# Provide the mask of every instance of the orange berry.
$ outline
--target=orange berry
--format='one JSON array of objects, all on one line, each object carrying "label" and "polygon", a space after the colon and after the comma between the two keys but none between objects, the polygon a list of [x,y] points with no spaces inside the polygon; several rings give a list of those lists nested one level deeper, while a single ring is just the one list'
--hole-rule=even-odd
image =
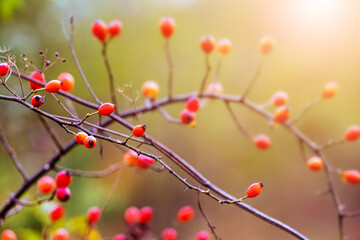
[{"label": "orange berry", "polygon": [[278,108],[277,108],[274,114],[274,121],[278,123],[282,124],[286,122],[287,122],[290,117],[290,112],[288,107],[286,106],[282,106]]},{"label": "orange berry", "polygon": [[352,184],[356,184],[360,183],[360,172],[357,170],[346,170],[341,173],[341,175],[344,180],[345,181]]},{"label": "orange berry", "polygon": [[50,81],[46,84],[45,89],[47,92],[54,93],[58,92],[61,88],[61,82],[58,80],[52,80]]},{"label": "orange berry", "polygon": [[105,42],[108,33],[106,24],[101,20],[95,20],[92,25],[91,29],[94,36],[101,42]]},{"label": "orange berry", "polygon": [[177,220],[180,222],[187,222],[193,219],[195,212],[192,206],[186,205],[179,209],[177,215]]},{"label": "orange berry", "polygon": [[1,240],[15,240],[17,239],[16,235],[12,230],[8,229],[7,229],[3,231],[2,230],[1,236]]},{"label": "orange berry", "polygon": [[9,63],[0,63],[0,77],[6,76],[9,72],[10,71],[10,67]]},{"label": "orange berry", "polygon": [[145,134],[146,126],[147,125],[138,125],[134,127],[132,133],[135,137],[141,137]]},{"label": "orange berry", "polygon": [[83,132],[78,132],[75,137],[76,142],[80,144],[84,145],[84,141],[87,136],[88,136],[87,133]]},{"label": "orange berry", "polygon": [[231,47],[231,41],[229,39],[225,38],[221,39],[220,39],[218,43],[218,52],[223,55],[229,54],[227,53],[230,51]]},{"label": "orange berry", "polygon": [[360,136],[360,127],[356,125],[354,125],[349,127],[348,127],[345,132],[345,136],[344,137],[346,141],[353,141],[357,140]]},{"label": "orange berry", "polygon": [[164,38],[170,38],[172,35],[175,29],[175,21],[170,17],[166,17],[162,18],[159,25],[160,31]]},{"label": "orange berry", "polygon": [[64,72],[59,75],[57,79],[58,80],[61,82],[61,89],[65,91],[69,92],[73,89],[75,82],[74,78],[70,73]]},{"label": "orange berry", "polygon": [[32,106],[36,107],[40,107],[44,102],[45,99],[43,99],[45,98],[39,95],[36,95],[32,97],[31,102]]},{"label": "orange berry", "polygon": [[68,240],[69,238],[69,234],[67,230],[63,228],[61,228],[57,229],[54,233],[53,238],[53,240]]},{"label": "orange berry", "polygon": [[259,183],[255,183],[251,185],[250,186],[247,190],[247,197],[249,198],[253,198],[259,195],[261,192],[263,185],[260,181]]},{"label": "orange berry", "polygon": [[223,88],[221,84],[217,82],[212,82],[214,83],[210,83],[207,90],[209,93],[216,94],[222,94],[223,92]]},{"label": "orange berry", "polygon": [[317,156],[314,156],[312,157],[307,160],[307,165],[309,169],[313,171],[317,171],[321,170],[323,166],[323,162],[321,158]]},{"label": "orange berry", "polygon": [[183,124],[191,124],[195,119],[195,113],[191,111],[187,110],[189,109],[185,109],[181,112],[180,117],[180,118]]},{"label": "orange berry", "polygon": [[153,100],[157,99],[159,91],[159,85],[154,81],[146,81],[142,86],[141,91],[144,97],[149,98],[152,100]]},{"label": "orange berry", "polygon": [[286,92],[282,91],[278,91],[273,94],[271,99],[272,103],[276,106],[281,106],[286,104],[288,100],[288,94]]},{"label": "orange berry", "polygon": [[[45,82],[45,78],[44,74],[38,71],[33,71],[30,75],[30,77],[41,82]],[[29,85],[31,89],[35,90],[41,88],[42,88],[42,86],[36,83],[29,81]]]},{"label": "orange berry", "polygon": [[258,147],[260,149],[267,149],[271,146],[271,142],[270,138],[267,135],[261,134],[259,135],[258,135],[254,138],[254,142],[257,148]]},{"label": "orange berry", "polygon": [[132,224],[139,222],[140,216],[140,210],[138,208],[134,207],[130,207],[128,208],[127,208],[124,214],[124,218],[127,223]]},{"label": "orange berry", "polygon": [[136,152],[132,150],[131,150],[127,152],[126,152],[123,157],[123,159],[124,163],[128,166],[137,166],[138,164],[138,156]]},{"label": "orange berry", "polygon": [[275,45],[275,41],[273,36],[267,35],[268,36],[264,36],[260,41],[260,51],[263,55],[267,55],[268,54],[273,50]]},{"label": "orange berry", "polygon": [[100,115],[109,115],[114,112],[115,108],[116,108],[114,104],[110,103],[105,103],[101,105],[98,109],[98,111]]},{"label": "orange berry", "polygon": [[331,98],[335,96],[337,94],[338,90],[338,84],[335,82],[329,82],[331,83],[327,83],[324,87],[322,93],[322,98]]},{"label": "orange berry", "polygon": [[122,23],[121,21],[116,19],[117,20],[114,20],[108,24],[108,32],[112,38],[113,37],[120,35],[122,31]]},{"label": "orange berry", "polygon": [[54,206],[49,215],[51,221],[54,222],[60,220],[65,215],[65,211],[64,207],[58,204]]},{"label": "orange berry", "polygon": [[206,35],[202,37],[200,41],[200,46],[204,53],[207,54],[211,53],[215,47],[216,43],[216,41],[214,37],[209,35]]},{"label": "orange berry", "polygon": [[47,194],[52,193],[55,189],[55,182],[53,178],[49,176],[42,176],[37,182],[37,188],[40,193]]},{"label": "orange berry", "polygon": [[91,136],[89,136],[84,139],[84,143],[85,147],[89,148],[93,148],[95,147],[97,142],[95,137]]}]

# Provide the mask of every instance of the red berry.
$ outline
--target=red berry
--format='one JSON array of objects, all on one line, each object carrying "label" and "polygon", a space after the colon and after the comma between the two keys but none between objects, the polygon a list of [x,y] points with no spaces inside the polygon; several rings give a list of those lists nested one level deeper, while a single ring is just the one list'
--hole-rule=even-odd
[{"label": "red berry", "polygon": [[146,206],[140,209],[140,215],[139,222],[144,224],[145,223],[149,222],[153,217],[153,211],[151,207]]},{"label": "red berry", "polygon": [[159,91],[159,85],[154,81],[149,80],[151,81],[146,81],[142,86],[141,91],[144,97],[149,98],[152,100],[153,100],[157,99]]},{"label": "red berry", "polygon": [[230,51],[231,47],[231,41],[229,39],[225,38],[224,38],[220,40],[219,39],[218,46],[218,52],[223,55],[229,54],[227,53]]},{"label": "red berry", "polygon": [[84,143],[85,147],[89,148],[93,148],[95,147],[97,142],[95,137],[91,136],[89,136],[84,139]]},{"label": "red berry", "polygon": [[9,72],[10,70],[10,65],[7,63],[0,63],[0,77],[6,76]]},{"label": "red berry", "polygon": [[55,189],[55,182],[53,178],[49,176],[44,176],[40,178],[37,183],[37,187],[38,191],[44,194],[48,194],[53,192]]},{"label": "red berry", "polygon": [[348,141],[353,141],[357,140],[360,136],[360,127],[355,125],[348,127],[345,133],[345,140]]},{"label": "red berry", "polygon": [[321,170],[323,166],[323,162],[321,158],[317,156],[314,156],[312,157],[307,160],[307,165],[309,169],[313,171],[317,171]]},{"label": "red berry", "polygon": [[15,240],[17,239],[16,235],[12,230],[8,229],[7,229],[3,231],[2,230],[1,236],[1,240]]},{"label": "red berry", "polygon": [[138,208],[134,207],[130,207],[127,209],[126,210],[124,214],[124,218],[127,223],[132,224],[139,222],[140,214],[140,210]]},{"label": "red berry", "polygon": [[125,153],[124,154],[123,159],[124,163],[128,166],[134,166],[138,165],[138,156],[136,152],[132,150],[129,151]]},{"label": "red berry", "polygon": [[210,235],[207,231],[203,230],[201,231],[199,231],[196,236],[196,240],[210,240]]},{"label": "red berry", "polygon": [[180,117],[181,120],[183,122],[181,123],[188,124],[192,123],[195,119],[195,113],[188,110],[189,109],[185,109],[181,112]]},{"label": "red berry", "polygon": [[138,125],[134,127],[132,133],[135,137],[141,137],[145,134],[146,126],[147,125]]},{"label": "red berry", "polygon": [[324,87],[322,93],[322,98],[331,98],[335,96],[337,94],[338,90],[338,84],[335,82],[329,82],[331,83],[327,83]]},{"label": "red berry", "polygon": [[68,240],[69,238],[69,234],[67,230],[63,228],[61,228],[57,229],[54,233],[53,238],[53,240]]},{"label": "red berry", "polygon": [[70,189],[66,187],[67,188],[58,188],[56,192],[56,196],[59,201],[62,202],[66,202],[70,199],[71,195],[71,193]]},{"label": "red berry", "polygon": [[119,20],[114,20],[108,24],[108,32],[112,38],[113,37],[120,35],[122,30],[122,22]]},{"label": "red berry", "polygon": [[105,103],[101,105],[98,109],[99,114],[102,115],[109,115],[114,112],[115,108],[115,105],[111,103]]},{"label": "red berry", "polygon": [[51,221],[54,222],[59,220],[62,219],[65,214],[65,210],[64,207],[58,204],[54,206],[49,215]]},{"label": "red berry", "polygon": [[102,213],[101,209],[96,206],[94,206],[90,208],[87,213],[87,221],[90,225],[95,224],[96,224],[96,223],[100,218]]},{"label": "red berry", "polygon": [[160,31],[162,34],[164,38],[170,38],[172,35],[175,29],[175,21],[170,17],[165,17],[163,18],[162,18],[159,25]]},{"label": "red berry", "polygon": [[[33,71],[30,75],[30,77],[41,82],[45,82],[45,78],[44,74],[38,71]],[[42,88],[42,86],[36,83],[29,81],[29,85],[31,89],[35,90],[41,88]]]},{"label": "red berry", "polygon": [[52,80],[50,81],[45,85],[45,89],[47,92],[54,93],[58,92],[61,88],[61,82],[58,80]]},{"label": "red berry", "polygon": [[36,107],[40,107],[44,102],[44,97],[43,97],[39,95],[36,95],[32,97],[31,102],[32,106]]},{"label": "red berry", "polygon": [[212,52],[215,47],[216,43],[215,38],[212,36],[207,35],[203,37],[202,36],[200,43],[201,48],[205,54],[208,54]]},{"label": "red berry", "polygon": [[250,186],[247,190],[247,197],[252,198],[253,198],[259,195],[262,189],[263,185],[260,181],[259,183],[255,183]]},{"label": "red berry", "polygon": [[264,36],[260,41],[260,51],[263,55],[267,55],[268,54],[273,50],[275,45],[275,41],[273,37],[269,35],[268,36]]},{"label": "red berry", "polygon": [[162,233],[162,240],[177,240],[177,231],[173,228],[165,228]]},{"label": "red berry", "polygon": [[254,142],[257,148],[258,147],[260,149],[267,149],[271,146],[271,142],[270,138],[267,135],[261,134],[259,135],[258,135],[254,138]]},{"label": "red berry", "polygon": [[195,212],[192,206],[187,205],[179,209],[177,215],[177,220],[180,222],[187,222],[191,220],[194,216]]},{"label": "red berry", "polygon": [[288,100],[288,94],[286,92],[282,91],[278,91],[273,94],[271,99],[273,104],[276,106],[281,106],[286,104]]},{"label": "red berry", "polygon": [[108,32],[107,31],[107,27],[105,23],[101,20],[95,20],[93,23],[91,28],[92,30],[93,35],[101,42],[105,42],[105,41],[107,37]]},{"label": "red berry", "polygon": [[197,112],[198,111],[200,107],[200,103],[198,98],[194,97],[190,97],[187,101],[186,107],[189,111],[193,112]]},{"label": "red berry", "polygon": [[343,171],[341,175],[344,180],[345,181],[352,184],[356,184],[360,183],[360,172],[357,170],[345,170],[347,171]]},{"label": "red berry", "polygon": [[286,106],[282,106],[278,108],[277,108],[274,114],[274,121],[278,123],[283,124],[288,121],[288,120],[290,117],[290,111],[288,107]]},{"label": "red berry", "polygon": [[70,73],[64,72],[59,75],[57,79],[58,80],[61,82],[61,89],[65,91],[69,92],[73,89],[75,82],[74,78]]},{"label": "red berry", "polygon": [[115,236],[111,239],[114,240],[126,240],[126,236],[123,234],[119,234]]},{"label": "red berry", "polygon": [[65,170],[61,170],[56,176],[56,184],[58,188],[64,188],[70,185],[72,178],[71,173]]},{"label": "red berry", "polygon": [[80,144],[84,145],[84,141],[87,136],[88,136],[87,133],[83,132],[78,132],[75,137],[76,142]]},{"label": "red berry", "polygon": [[141,155],[138,158],[138,162],[137,162],[139,167],[145,169],[146,169],[155,164],[155,160],[154,159],[147,156]]}]

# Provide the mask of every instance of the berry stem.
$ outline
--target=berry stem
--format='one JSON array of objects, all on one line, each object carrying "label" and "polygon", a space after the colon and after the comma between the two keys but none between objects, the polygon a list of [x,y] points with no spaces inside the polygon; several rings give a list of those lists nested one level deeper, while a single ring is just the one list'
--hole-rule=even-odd
[{"label": "berry stem", "polygon": [[46,89],[44,88],[40,88],[38,89],[32,90],[23,98],[21,99],[25,101],[26,99],[34,93],[36,93],[40,91],[44,91]]},{"label": "berry stem", "polygon": [[205,56],[205,68],[206,66],[205,74],[202,80],[201,86],[199,91],[198,96],[201,97],[203,96],[203,93],[205,89],[207,79],[211,70],[211,67],[209,61],[209,56],[207,53]]},{"label": "berry stem", "polygon": [[[107,46],[108,48],[107,42],[104,42],[102,46],[102,55],[105,65],[108,75],[109,79],[110,89],[111,102],[117,106],[116,94],[115,90],[114,81],[114,75],[110,65],[110,63],[107,56]],[[115,110],[116,114],[118,111],[116,108]]]},{"label": "berry stem", "polygon": [[96,114],[98,114],[98,111],[91,113],[87,113],[84,118],[80,121],[78,125],[80,125],[88,118]]},{"label": "berry stem", "polygon": [[170,53],[169,42],[169,38],[165,39],[165,45],[164,47],[167,61],[168,65],[168,98],[170,99],[172,98],[173,80],[173,75],[174,67],[172,62],[172,58]]},{"label": "berry stem", "polygon": [[256,67],[255,73],[245,89],[242,94],[241,100],[242,99],[246,99],[247,96],[250,92],[253,86],[259,78],[261,72],[263,61],[263,56],[258,63]]}]

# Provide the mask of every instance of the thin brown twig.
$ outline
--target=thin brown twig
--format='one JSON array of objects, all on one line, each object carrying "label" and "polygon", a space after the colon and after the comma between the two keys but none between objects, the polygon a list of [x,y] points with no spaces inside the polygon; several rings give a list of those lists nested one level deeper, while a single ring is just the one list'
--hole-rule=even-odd
[{"label": "thin brown twig", "polygon": [[25,182],[25,183],[29,181],[29,177],[26,171],[22,165],[20,161],[19,161],[15,151],[14,150],[11,146],[6,137],[5,133],[4,133],[1,124],[0,127],[0,140],[2,143],[6,151],[7,151],[11,158],[15,166],[23,178]]},{"label": "thin brown twig", "polygon": [[294,124],[304,116],[305,114],[306,113],[314,106],[318,104],[320,100],[320,97],[317,98],[313,101],[308,103],[303,110],[298,113],[298,115],[296,115],[293,119],[289,120],[288,124]]},{"label": "thin brown twig", "polygon": [[158,111],[168,122],[176,124],[182,124],[181,120],[173,118],[164,108],[160,107],[157,108]]},{"label": "thin brown twig", "polygon": [[197,193],[197,199],[198,207],[200,211],[200,212],[207,223],[212,233],[215,238],[215,240],[223,240],[216,234],[215,229],[216,227],[213,225],[211,223],[209,219],[206,215],[202,208],[201,202],[200,199],[200,195],[198,191]]},{"label": "thin brown twig", "polygon": [[44,116],[40,115],[38,115],[39,118],[42,124],[46,130],[54,144],[55,144],[60,151],[64,150],[63,149],[63,147],[55,135],[53,131],[49,125],[46,121]]},{"label": "thin brown twig", "polygon": [[252,89],[252,88],[256,82],[259,78],[261,71],[263,62],[263,58],[262,57],[256,67],[255,73],[250,81],[244,90],[241,96],[242,96],[242,99],[245,99]]},{"label": "thin brown twig", "polygon": [[54,170],[58,171],[65,170],[71,173],[71,175],[75,176],[93,178],[102,178],[118,170],[119,169],[124,167],[124,164],[122,163],[118,163],[111,165],[103,170],[93,171],[89,171],[74,169],[66,168],[58,165],[54,166]]},{"label": "thin brown twig", "polygon": [[168,67],[168,98],[171,99],[173,95],[173,77],[174,67],[172,61],[171,55],[170,52],[169,44],[169,40],[168,37],[165,41],[165,45],[164,47],[167,61]]},{"label": "thin brown twig", "polygon": [[[102,44],[102,56],[105,64],[106,70],[108,74],[109,79],[110,91],[111,100],[113,104],[117,107],[116,93],[114,83],[114,75],[109,62],[107,54],[107,48],[108,46],[106,42]],[[117,109],[116,107],[115,112],[118,112],[118,108]]]},{"label": "thin brown twig", "polygon": [[203,96],[203,93],[205,89],[206,83],[207,80],[211,70],[211,67],[209,61],[209,57],[207,53],[205,56],[205,73],[201,83],[200,89],[198,93],[198,96],[201,97]]},{"label": "thin brown twig", "polygon": [[249,139],[252,140],[252,137],[250,133],[242,126],[240,122],[237,118],[228,101],[224,101],[225,104],[231,116],[231,117],[239,130],[241,132]]}]

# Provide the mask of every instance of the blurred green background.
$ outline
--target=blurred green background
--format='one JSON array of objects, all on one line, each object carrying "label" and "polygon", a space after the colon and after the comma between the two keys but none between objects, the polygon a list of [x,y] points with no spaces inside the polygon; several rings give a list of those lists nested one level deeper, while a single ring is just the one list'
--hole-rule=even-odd
[{"label": "blurred green background", "polygon": [[[119,18],[123,23],[123,33],[109,45],[109,58],[115,74],[117,87],[124,88],[125,84],[133,83],[133,92],[138,91],[145,80],[155,80],[161,85],[160,97],[166,96],[167,64],[163,49],[164,41],[158,30],[158,23],[163,16],[172,16],[176,22],[176,30],[170,44],[174,65],[174,88],[176,94],[197,91],[205,70],[204,57],[199,47],[199,39],[206,34],[211,34],[217,39],[224,37],[230,38],[234,46],[223,60],[220,79],[227,94],[240,94],[252,76],[260,58],[258,43],[262,35],[271,34],[276,38],[276,48],[265,60],[261,75],[248,99],[260,104],[268,100],[276,90],[287,91],[290,97],[289,105],[294,116],[309,102],[318,97],[324,84],[332,80],[339,83],[339,94],[333,99],[322,101],[295,125],[317,143],[340,138],[349,125],[360,124],[359,101],[360,77],[360,26],[359,21],[360,2],[333,0],[222,0],[117,0],[97,1],[79,0],[76,7],[74,45],[83,69],[91,84],[102,101],[110,101],[107,74],[100,54],[101,46],[89,30],[94,19],[101,19],[107,22]],[[319,195],[327,186],[324,172],[314,173],[308,170],[301,156],[297,139],[281,127],[270,128],[264,119],[243,107],[234,105],[234,112],[252,134],[267,133],[272,139],[272,148],[261,152],[237,130],[222,102],[211,101],[197,114],[197,128],[169,124],[156,111],[139,116],[141,122],[147,125],[147,133],[164,143],[195,167],[212,182],[235,196],[243,196],[248,186],[254,182],[262,181],[265,186],[260,196],[246,202],[266,213],[290,225],[311,239],[338,239],[336,213],[330,195]],[[24,53],[39,64],[38,50],[48,50],[49,57],[57,51],[68,61],[51,68],[46,74],[47,80],[54,79],[63,71],[71,72],[77,81],[73,94],[92,101],[71,56],[61,26],[63,20],[68,30],[73,1],[48,0],[0,0],[0,45],[11,46],[21,70],[24,65],[19,55]],[[172,224],[178,209],[185,204],[196,206],[196,192],[185,191],[185,187],[166,172],[141,171],[127,167],[122,172],[120,183],[98,226],[103,236],[108,237],[124,230],[123,213],[128,206],[153,206],[155,213],[152,229],[157,236],[166,227]],[[32,174],[50,158],[56,149],[35,114],[17,104],[0,101],[0,121],[26,169]],[[207,197],[201,196],[203,207],[222,239],[293,239],[289,235],[233,206],[220,205]],[[75,178],[71,186],[73,197],[66,205],[67,219],[83,214],[93,205],[103,206],[114,180],[114,174],[103,179]],[[79,146],[60,161],[62,166],[90,170],[102,169],[114,162],[122,161],[123,152],[112,145],[104,142],[104,159],[100,159],[98,149],[88,150]],[[325,152],[332,166],[343,169],[359,169],[360,141],[331,148]],[[0,202],[4,203],[11,192],[19,188],[21,180],[4,149],[0,147]],[[344,184],[338,176],[334,176],[336,187],[346,210],[360,210],[360,187]],[[3,225],[18,231],[23,228],[41,231],[39,218],[31,208],[10,219]],[[198,210],[194,221],[177,227],[180,239],[194,239],[197,230],[208,229]],[[345,219],[345,233],[352,239],[360,239],[360,217]],[[65,114],[49,96],[43,109],[52,113]],[[50,123],[64,144],[72,138],[56,125]],[[175,118],[184,107],[183,103],[165,107]],[[120,111],[129,108],[129,103],[118,93]],[[209,63],[214,67],[219,56],[212,52]],[[79,114],[85,114],[88,110],[76,104]],[[18,83],[14,77],[11,85],[19,91]],[[130,133],[113,124],[111,128]],[[136,119],[127,119],[136,125]],[[141,97],[136,104],[142,105]],[[210,75],[211,80],[214,76],[214,70]],[[143,148],[155,153],[153,149]]]}]

